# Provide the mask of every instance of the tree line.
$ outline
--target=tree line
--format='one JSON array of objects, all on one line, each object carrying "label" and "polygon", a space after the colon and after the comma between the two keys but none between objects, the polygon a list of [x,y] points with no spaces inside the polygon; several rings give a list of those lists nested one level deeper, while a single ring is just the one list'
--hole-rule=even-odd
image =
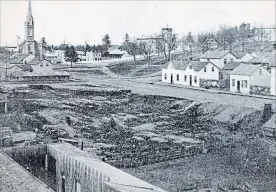
[{"label": "tree line", "polygon": [[[248,23],[243,23],[238,26],[221,26],[216,32],[202,32],[195,35],[191,32],[180,36],[178,34],[168,33],[163,33],[156,35],[143,35],[141,40],[135,38],[131,38],[128,33],[125,34],[119,49],[125,51],[132,56],[135,64],[137,55],[143,55],[149,61],[154,53],[159,57],[164,57],[167,61],[171,60],[171,56],[172,52],[177,50],[184,55],[185,59],[193,56],[194,52],[200,53],[204,53],[209,50],[215,49],[222,50],[228,50],[232,51],[235,47],[240,47],[242,51],[246,51],[247,45],[251,42],[256,43],[256,38],[258,30],[257,30]],[[47,50],[64,50],[66,56],[71,63],[77,61],[76,51],[91,52],[98,52],[105,56],[107,55],[109,49],[112,45],[111,37],[107,34],[102,37],[102,44],[98,45],[77,45],[77,46],[62,44],[58,46],[48,46],[44,37],[43,41]]]}]

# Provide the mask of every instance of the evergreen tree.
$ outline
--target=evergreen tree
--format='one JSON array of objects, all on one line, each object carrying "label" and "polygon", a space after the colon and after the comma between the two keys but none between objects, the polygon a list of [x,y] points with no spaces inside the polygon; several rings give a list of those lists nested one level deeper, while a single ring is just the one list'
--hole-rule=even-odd
[{"label": "evergreen tree", "polygon": [[111,46],[111,42],[110,37],[107,33],[103,38],[102,41],[102,43],[105,47],[107,49]]},{"label": "evergreen tree", "polygon": [[65,55],[67,61],[70,61],[71,65],[71,69],[72,68],[72,64],[73,62],[77,62],[78,58],[78,56],[76,51],[74,47],[74,46],[71,45],[70,47],[66,46]]}]

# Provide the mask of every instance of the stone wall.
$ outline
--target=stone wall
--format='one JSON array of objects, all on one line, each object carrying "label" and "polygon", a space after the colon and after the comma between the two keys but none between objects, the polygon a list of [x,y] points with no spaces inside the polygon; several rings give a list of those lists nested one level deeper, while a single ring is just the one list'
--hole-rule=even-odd
[{"label": "stone wall", "polygon": [[[141,191],[141,188],[147,188],[151,190],[143,190],[146,191],[153,191],[166,192],[161,189],[143,181],[136,178],[110,165],[92,157],[88,154],[74,147],[60,148],[53,145],[48,145],[48,155],[51,155],[56,161],[56,179],[57,185],[56,192],[92,192],[120,192],[133,191],[131,192]],[[136,190],[135,188],[140,189]]]},{"label": "stone wall", "polygon": [[270,87],[258,86],[250,85],[250,94],[266,95],[270,95]]}]

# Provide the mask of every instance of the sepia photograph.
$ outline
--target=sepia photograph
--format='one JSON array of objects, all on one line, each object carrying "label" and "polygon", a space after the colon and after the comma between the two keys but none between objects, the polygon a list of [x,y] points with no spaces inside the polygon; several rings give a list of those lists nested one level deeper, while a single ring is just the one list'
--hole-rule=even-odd
[{"label": "sepia photograph", "polygon": [[224,1],[114,0],[0,0],[0,192],[276,192],[276,0],[256,1]]}]

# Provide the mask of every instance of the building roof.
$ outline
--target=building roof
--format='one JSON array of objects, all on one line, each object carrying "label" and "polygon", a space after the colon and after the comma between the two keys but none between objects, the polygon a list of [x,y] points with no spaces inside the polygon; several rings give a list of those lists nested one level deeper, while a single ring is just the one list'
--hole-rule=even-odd
[{"label": "building roof", "polygon": [[46,59],[40,60],[37,58],[35,58],[26,64],[31,65],[36,65],[42,62],[42,61],[46,61],[50,63],[53,65],[53,63],[51,63],[52,62]]},{"label": "building roof", "polygon": [[209,62],[204,62],[196,61],[193,61],[189,62],[192,66],[195,71],[199,71],[205,67],[206,65],[210,63],[214,65],[215,66],[213,63]]},{"label": "building roof", "polygon": [[234,69],[234,70],[230,72],[230,74],[235,75],[241,75],[250,76],[250,75],[261,67],[260,65],[244,64],[240,64],[239,66]]},{"label": "building roof", "polygon": [[162,68],[167,69],[170,64],[172,64],[173,68],[176,69],[180,70],[184,70],[185,68],[188,64],[188,63],[187,61],[177,60],[172,60],[170,61],[165,64],[164,65]]},{"label": "building roof", "polygon": [[28,63],[30,65],[35,65],[39,63],[40,62],[38,58],[35,58]]},{"label": "building roof", "polygon": [[221,58],[228,53],[231,53],[228,51],[208,51],[206,52],[200,56],[200,58],[204,58],[215,59],[219,59]]},{"label": "building roof", "polygon": [[272,66],[275,67],[276,67],[276,50],[272,51],[272,52],[269,58],[269,64],[272,68]]},{"label": "building roof", "polygon": [[272,128],[276,129],[276,114],[273,114],[269,121],[266,122],[263,126],[263,127]]},{"label": "building roof", "polygon": [[116,49],[120,49],[121,46],[119,45],[113,45],[107,50],[112,51]]},{"label": "building roof", "polygon": [[223,68],[221,69],[224,70],[233,70],[241,64],[241,62],[230,62],[226,64],[225,64]]},{"label": "building roof", "polygon": [[173,60],[169,62],[164,65],[163,68],[168,68],[169,64],[172,64],[173,68],[179,70],[185,70],[188,65],[191,64],[193,68],[195,71],[199,71],[204,68],[207,64],[211,63],[213,65],[218,68],[218,67],[211,62],[207,62],[193,61],[187,61],[177,60]]},{"label": "building roof", "polygon": [[265,56],[261,55],[263,56],[256,57],[248,61],[249,63],[258,64],[268,64],[269,62],[269,57]]},{"label": "building roof", "polygon": [[50,189],[43,183],[27,171],[21,166],[13,160],[6,155],[0,151],[0,189],[1,191],[14,192],[41,192],[39,191],[48,192],[52,192],[54,191]]},{"label": "building roof", "polygon": [[70,76],[70,74],[68,72],[64,71],[53,71],[51,72],[39,72],[41,73],[37,72],[26,72],[21,76],[26,77],[38,77],[53,76]]},{"label": "building roof", "polygon": [[115,49],[108,52],[110,53],[108,54],[113,55],[122,55],[126,53],[126,51],[122,51],[118,49]]},{"label": "building roof", "polygon": [[28,58],[30,54],[17,54],[13,56],[10,61],[11,64],[22,64],[23,60],[27,58],[27,56]]},{"label": "building roof", "polygon": [[[239,59],[240,59],[245,56],[248,52],[233,52],[234,55]],[[249,54],[250,54],[250,53],[249,52]]]}]

